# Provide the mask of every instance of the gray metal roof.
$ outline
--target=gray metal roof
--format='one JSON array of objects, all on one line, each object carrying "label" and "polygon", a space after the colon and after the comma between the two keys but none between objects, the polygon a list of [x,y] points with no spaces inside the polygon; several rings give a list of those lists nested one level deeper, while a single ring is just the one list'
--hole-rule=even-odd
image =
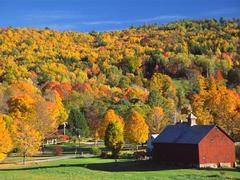
[{"label": "gray metal roof", "polygon": [[182,123],[178,123],[176,124],[167,126],[162,132],[154,141],[154,143],[169,143],[188,144],[198,144],[201,140],[204,136],[205,137],[212,128],[216,126],[214,125],[198,125],[190,126],[186,124]]}]

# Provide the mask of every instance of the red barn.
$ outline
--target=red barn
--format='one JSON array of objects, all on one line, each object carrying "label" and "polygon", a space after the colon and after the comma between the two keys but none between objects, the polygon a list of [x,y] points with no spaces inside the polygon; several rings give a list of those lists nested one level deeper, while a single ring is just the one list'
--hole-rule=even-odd
[{"label": "red barn", "polygon": [[160,135],[156,138],[154,142],[153,155],[153,160],[163,163],[179,165],[188,165],[198,167],[219,167],[223,166],[230,167],[235,167],[235,145],[233,139],[225,133],[222,129],[215,125],[196,125],[196,117],[191,114],[187,118],[189,122],[181,123],[177,123],[174,125],[170,125],[166,127]]}]

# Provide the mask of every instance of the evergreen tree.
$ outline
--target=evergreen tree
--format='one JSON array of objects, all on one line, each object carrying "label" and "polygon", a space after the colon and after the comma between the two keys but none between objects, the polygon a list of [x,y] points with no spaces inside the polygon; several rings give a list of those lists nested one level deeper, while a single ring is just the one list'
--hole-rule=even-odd
[{"label": "evergreen tree", "polygon": [[117,121],[113,122],[110,122],[105,132],[105,143],[106,147],[110,149],[112,151],[112,155],[116,160],[118,156],[121,149],[122,149],[124,142],[123,132],[123,128],[121,123]]},{"label": "evergreen tree", "polygon": [[69,130],[70,130],[71,135],[76,136],[80,135],[84,137],[88,136],[89,134],[89,128],[87,124],[87,122],[85,118],[84,113],[77,109],[71,109],[68,119]]}]

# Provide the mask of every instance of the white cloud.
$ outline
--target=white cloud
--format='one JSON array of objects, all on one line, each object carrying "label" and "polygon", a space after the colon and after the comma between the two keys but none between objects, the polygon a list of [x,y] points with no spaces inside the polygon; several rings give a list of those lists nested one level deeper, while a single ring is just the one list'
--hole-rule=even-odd
[{"label": "white cloud", "polygon": [[[90,21],[85,18],[90,16],[85,16],[78,14],[65,14],[62,12],[52,12],[50,13],[45,13],[37,15],[28,15],[24,17],[28,17],[31,22],[35,24],[31,27],[36,27],[41,28],[48,27],[52,29],[61,30],[72,30],[76,29],[80,26],[88,26],[109,25],[130,25],[142,23],[147,23],[170,20],[182,19],[187,17],[176,15],[162,15],[158,16],[139,19],[135,19],[117,20],[102,20]],[[63,20],[64,21],[59,21],[59,20]],[[70,22],[67,20],[71,20]],[[38,22],[38,24],[34,23]]]},{"label": "white cloud", "polygon": [[126,24],[133,23],[146,22],[150,22],[164,20],[178,19],[185,18],[184,16],[174,15],[161,15],[163,16],[149,17],[151,18],[140,19],[130,20],[114,21],[107,20],[97,21],[89,21],[81,22],[78,24],[85,25],[115,25]]},{"label": "white cloud", "polygon": [[123,24],[127,21],[85,21],[87,22],[82,22],[78,24],[87,25],[114,25]]},{"label": "white cloud", "polygon": [[161,15],[163,16],[149,17],[151,18],[139,19],[135,21],[138,22],[149,22],[156,21],[165,20],[178,19],[185,18],[187,17],[176,15]]}]

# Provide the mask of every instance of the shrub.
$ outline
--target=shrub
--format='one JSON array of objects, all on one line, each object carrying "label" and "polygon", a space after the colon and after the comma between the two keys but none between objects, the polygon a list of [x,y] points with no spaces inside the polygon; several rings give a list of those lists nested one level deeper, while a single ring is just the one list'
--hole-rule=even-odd
[{"label": "shrub", "polygon": [[121,153],[120,154],[120,158],[123,159],[133,159],[134,157],[132,152],[123,152]]},{"label": "shrub", "polygon": [[90,149],[90,153],[95,155],[100,156],[102,152],[101,149],[95,146],[94,146]]},{"label": "shrub", "polygon": [[103,151],[100,156],[102,158],[110,158],[112,156],[107,153],[108,152]]},{"label": "shrub", "polygon": [[69,139],[71,138],[67,135],[58,135],[58,140],[64,142],[71,140]]},{"label": "shrub", "polygon": [[55,146],[53,149],[53,151],[54,155],[58,156],[62,154],[63,152],[63,148],[59,146]]},{"label": "shrub", "polygon": [[136,151],[138,152],[134,152],[133,157],[134,155],[134,158],[139,160],[140,159],[145,159],[146,157],[146,152],[144,151]]}]

